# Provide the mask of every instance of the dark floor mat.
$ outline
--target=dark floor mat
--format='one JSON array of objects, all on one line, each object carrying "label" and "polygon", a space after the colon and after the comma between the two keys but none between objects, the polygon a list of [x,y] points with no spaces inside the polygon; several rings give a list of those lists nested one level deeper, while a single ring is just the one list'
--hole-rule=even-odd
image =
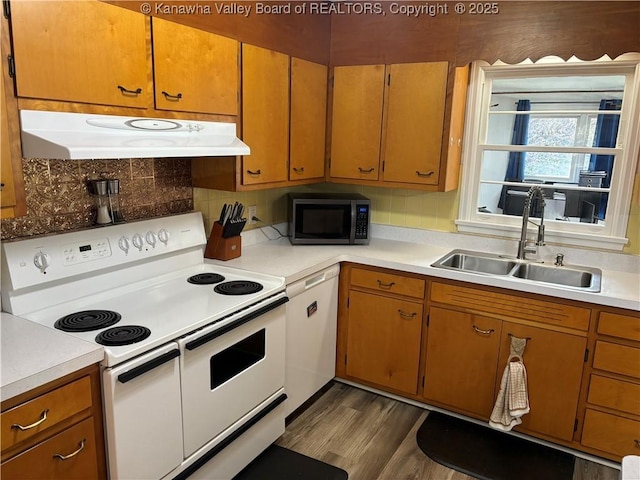
[{"label": "dark floor mat", "polygon": [[434,461],[474,477],[485,480],[571,480],[573,475],[575,456],[486,427],[436,412],[431,411],[417,432],[417,443],[421,450]]},{"label": "dark floor mat", "polygon": [[232,480],[348,480],[348,474],[344,470],[276,445],[272,445],[266,450]]}]

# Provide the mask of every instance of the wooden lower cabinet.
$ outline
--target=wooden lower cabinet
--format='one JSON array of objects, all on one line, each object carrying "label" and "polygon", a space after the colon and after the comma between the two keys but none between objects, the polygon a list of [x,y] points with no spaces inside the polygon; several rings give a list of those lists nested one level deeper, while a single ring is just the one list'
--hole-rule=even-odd
[{"label": "wooden lower cabinet", "polygon": [[505,321],[502,327],[498,383],[509,358],[510,334],[520,338],[527,338],[527,343],[523,357],[523,361],[526,368],[530,408],[530,412],[522,417],[522,423],[517,429],[546,435],[568,441],[572,441],[579,398],[587,339],[583,337]]},{"label": "wooden lower cabinet", "polygon": [[1,425],[2,449],[2,463],[0,467],[0,476],[3,480],[30,479],[71,480],[106,479],[106,469],[99,367],[94,365],[2,402]]},{"label": "wooden lower cabinet", "polygon": [[435,307],[431,307],[429,316],[425,371],[424,396],[427,401],[451,406],[471,415],[486,419],[490,416],[495,399],[495,381],[498,363],[501,328],[501,320]]},{"label": "wooden lower cabinet", "polygon": [[49,479],[82,480],[99,478],[97,455],[93,417],[89,418],[69,428],[2,464],[2,478],[7,480],[14,479]]},{"label": "wooden lower cabinet", "polygon": [[355,291],[350,294],[346,368],[347,375],[372,383],[410,394],[417,394],[423,307],[421,303],[378,296],[378,295]]}]

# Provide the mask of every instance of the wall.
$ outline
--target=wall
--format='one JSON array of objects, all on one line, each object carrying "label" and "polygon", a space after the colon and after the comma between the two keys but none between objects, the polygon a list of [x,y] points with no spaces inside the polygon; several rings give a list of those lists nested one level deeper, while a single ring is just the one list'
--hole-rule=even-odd
[{"label": "wall", "polygon": [[120,200],[122,213],[126,221],[193,210],[193,197],[191,185],[191,168],[189,159],[130,159],[108,160],[51,160],[30,158],[23,160],[23,171],[26,194],[27,216],[11,219],[3,219],[0,223],[2,240],[35,235],[86,228],[95,224],[95,210],[93,200],[87,189],[87,180],[102,178],[116,178],[120,180],[121,190]]},{"label": "wall", "polygon": [[[327,184],[319,184],[305,187],[287,188],[248,192],[228,192],[198,188],[194,188],[194,209],[202,212],[205,220],[205,227],[207,234],[211,230],[213,223],[218,217],[223,204],[238,201],[246,206],[257,205],[257,215],[264,223],[253,226],[246,226],[247,230],[268,225],[286,222],[286,194],[290,191],[339,192],[344,191],[361,193],[372,200],[372,223],[448,232],[456,232],[455,222],[459,206],[459,190],[444,193],[347,185]],[[640,255],[640,172],[635,178],[627,235],[629,242],[622,252],[627,254]]]}]

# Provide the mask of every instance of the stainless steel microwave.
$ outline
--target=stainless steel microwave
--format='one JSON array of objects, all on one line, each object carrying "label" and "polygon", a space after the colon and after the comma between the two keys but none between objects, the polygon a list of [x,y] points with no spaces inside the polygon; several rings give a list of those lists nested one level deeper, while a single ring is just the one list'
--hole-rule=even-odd
[{"label": "stainless steel microwave", "polygon": [[292,244],[368,244],[370,239],[370,219],[371,213],[370,200],[359,194],[331,194],[289,193],[288,198],[288,209],[289,237]]}]

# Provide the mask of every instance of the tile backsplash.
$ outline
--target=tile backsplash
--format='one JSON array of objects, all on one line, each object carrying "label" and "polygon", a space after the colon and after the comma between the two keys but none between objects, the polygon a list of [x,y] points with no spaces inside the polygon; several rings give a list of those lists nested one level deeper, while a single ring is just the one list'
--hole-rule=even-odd
[{"label": "tile backsplash", "polygon": [[94,226],[96,213],[93,198],[88,191],[87,182],[94,179],[109,178],[120,180],[120,201],[121,213],[126,221],[185,212],[193,210],[193,195],[190,160],[169,158],[155,159],[69,160],[31,159],[23,159],[23,171],[28,215],[12,219],[3,219],[0,223],[2,240],[86,228]]}]

